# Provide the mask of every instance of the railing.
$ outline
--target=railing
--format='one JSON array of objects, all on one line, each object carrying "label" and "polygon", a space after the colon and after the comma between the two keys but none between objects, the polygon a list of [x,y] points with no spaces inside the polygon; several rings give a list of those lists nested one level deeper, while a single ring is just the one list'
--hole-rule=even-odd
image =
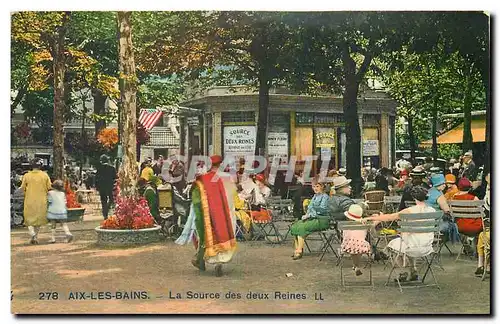
[{"label": "railing", "polygon": [[160,127],[156,126],[150,131],[151,137],[150,142],[146,145],[151,146],[160,146],[166,148],[176,148],[180,146],[180,139],[175,137],[170,128],[166,127]]}]

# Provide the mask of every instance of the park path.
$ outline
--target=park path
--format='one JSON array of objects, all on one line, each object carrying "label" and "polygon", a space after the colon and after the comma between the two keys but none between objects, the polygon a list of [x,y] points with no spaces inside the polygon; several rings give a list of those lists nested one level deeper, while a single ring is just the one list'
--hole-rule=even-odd
[{"label": "park path", "polygon": [[[441,290],[431,287],[415,290],[407,290],[402,294],[394,286],[384,287],[388,272],[381,263],[373,266],[375,289],[363,288],[349,288],[345,291],[341,291],[339,270],[332,255],[320,262],[317,255],[306,255],[300,260],[294,261],[289,257],[292,253],[291,242],[278,246],[273,246],[260,242],[245,242],[238,245],[238,252],[232,262],[226,266],[224,277],[215,278],[212,267],[202,274],[189,263],[193,253],[193,246],[177,246],[171,240],[145,246],[126,248],[105,248],[97,246],[93,228],[98,225],[98,221],[87,221],[71,225],[75,239],[71,244],[62,243],[48,244],[49,236],[48,228],[44,228],[40,235],[40,246],[27,245],[28,235],[25,229],[14,229],[11,236],[11,272],[13,296],[11,309],[14,314],[69,314],[86,313],[90,314],[123,313],[236,313],[240,314],[273,313],[370,313],[463,313],[486,314],[490,312],[490,283],[474,277],[475,262],[456,262],[450,257],[443,253],[443,264],[446,270],[435,270]],[[116,294],[117,290],[120,294],[143,291],[147,300],[120,299],[92,300],[70,300],[70,293],[82,292],[91,297],[99,292]],[[200,293],[221,293],[220,299],[186,299],[189,291]],[[245,295],[249,292],[269,294],[269,300],[248,300]],[[290,296],[301,297],[305,294],[306,299],[275,299],[275,292]],[[47,298],[44,292],[57,292],[58,300],[39,300],[41,296]],[[225,299],[227,292],[240,293],[241,299]],[[179,293],[184,299],[169,299],[170,291],[173,297]],[[358,280],[367,279],[363,274]],[[293,273],[290,278],[285,273]]]}]

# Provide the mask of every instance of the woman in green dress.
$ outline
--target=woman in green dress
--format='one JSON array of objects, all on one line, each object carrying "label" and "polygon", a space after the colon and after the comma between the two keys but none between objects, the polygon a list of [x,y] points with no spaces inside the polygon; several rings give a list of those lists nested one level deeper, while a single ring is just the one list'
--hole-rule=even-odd
[{"label": "woman in green dress", "polygon": [[302,258],[304,243],[305,243],[304,238],[311,233],[329,228],[329,224],[328,207],[329,197],[325,192],[325,184],[319,182],[316,177],[312,182],[313,191],[315,193],[308,206],[306,214],[302,216],[302,219],[294,223],[291,228],[291,234],[295,237],[294,242],[295,252],[293,256],[293,261]]}]

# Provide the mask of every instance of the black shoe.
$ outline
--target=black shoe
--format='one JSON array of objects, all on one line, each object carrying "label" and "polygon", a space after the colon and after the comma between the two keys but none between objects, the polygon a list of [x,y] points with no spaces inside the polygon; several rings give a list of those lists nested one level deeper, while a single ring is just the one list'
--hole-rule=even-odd
[{"label": "black shoe", "polygon": [[418,274],[417,272],[411,272],[411,274],[409,280],[410,281],[417,281],[419,279]]},{"label": "black shoe", "polygon": [[362,271],[358,269],[355,271],[356,276],[358,276],[362,275]]},{"label": "black shoe", "polygon": [[223,273],[222,272],[222,265],[218,264],[215,267],[215,273],[216,277],[221,277]]},{"label": "black shoe", "polygon": [[399,279],[399,282],[403,282],[407,281],[408,277],[408,273],[406,272],[402,273],[401,274],[400,272],[399,277],[398,279],[395,279],[393,280],[397,282],[398,280]]},{"label": "black shoe", "polygon": [[192,259],[191,261],[192,265],[202,271],[205,271],[206,270],[205,266],[205,262],[203,261],[199,262],[195,259]]},{"label": "black shoe", "polygon": [[296,260],[301,259],[303,254],[301,253],[297,253],[299,254],[295,254],[293,257],[293,260]]},{"label": "black shoe", "polygon": [[474,274],[477,276],[481,276],[484,272],[484,267],[478,267],[475,272]]}]

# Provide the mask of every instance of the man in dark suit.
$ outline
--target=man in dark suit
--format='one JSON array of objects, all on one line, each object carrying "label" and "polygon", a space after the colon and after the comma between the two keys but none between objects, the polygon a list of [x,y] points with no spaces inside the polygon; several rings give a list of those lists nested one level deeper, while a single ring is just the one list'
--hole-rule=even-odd
[{"label": "man in dark suit", "polygon": [[109,157],[103,154],[100,158],[100,164],[97,169],[96,180],[96,187],[99,192],[101,201],[103,217],[106,219],[108,218],[108,214],[110,207],[113,203],[113,192],[115,181],[117,177],[116,173],[116,169],[110,164]]},{"label": "man in dark suit", "polygon": [[465,177],[471,181],[475,181],[477,176],[478,171],[474,162],[472,159],[473,156],[471,151],[469,151],[464,154],[463,159],[463,164],[459,172],[459,178]]}]

